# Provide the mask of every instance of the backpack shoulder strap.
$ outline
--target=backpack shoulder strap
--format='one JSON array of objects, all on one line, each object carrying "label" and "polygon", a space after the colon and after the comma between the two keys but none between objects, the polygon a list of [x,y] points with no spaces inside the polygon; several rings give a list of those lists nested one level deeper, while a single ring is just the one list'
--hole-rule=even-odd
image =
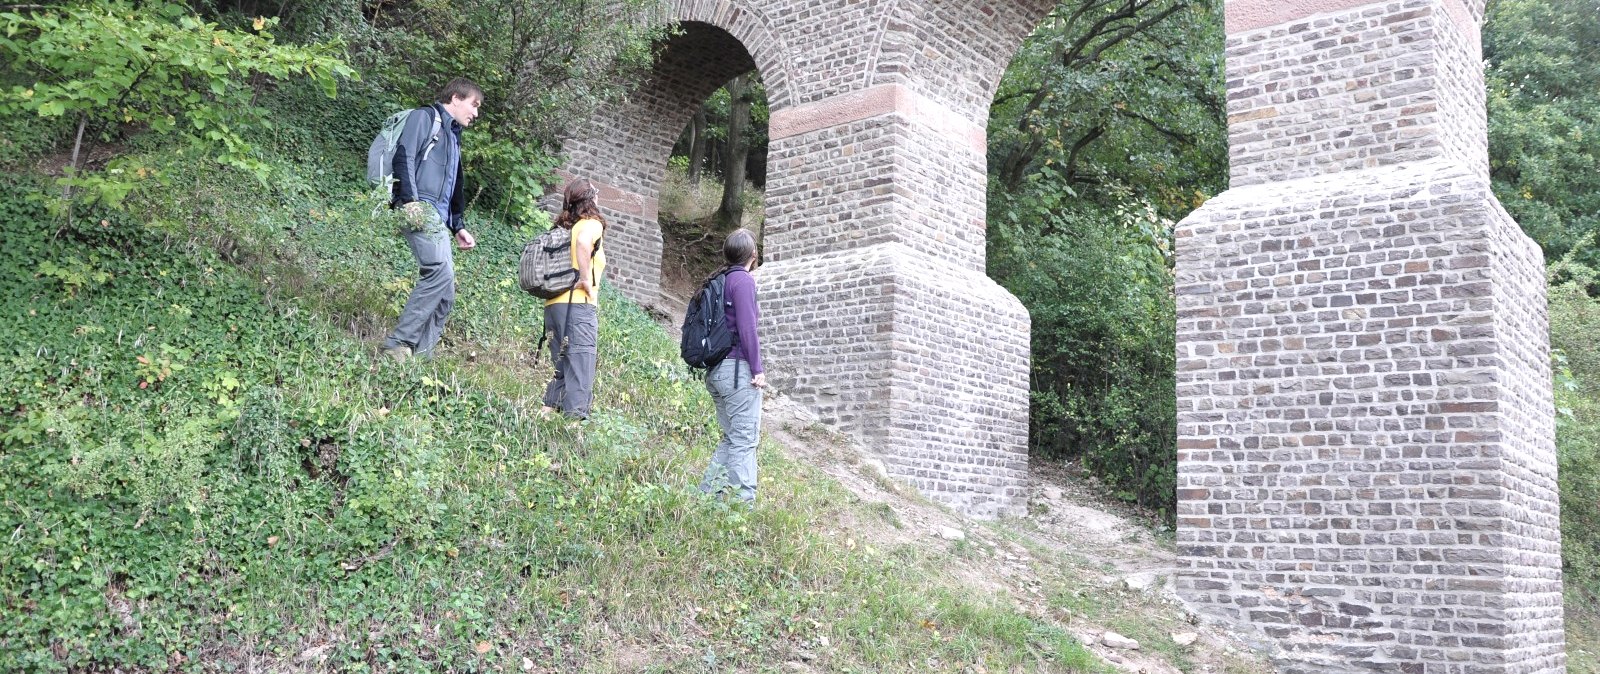
[{"label": "backpack shoulder strap", "polygon": [[442,119],[438,110],[432,105],[426,107],[432,117],[432,128],[428,144],[422,155],[422,161],[426,161],[437,143],[442,129]]}]

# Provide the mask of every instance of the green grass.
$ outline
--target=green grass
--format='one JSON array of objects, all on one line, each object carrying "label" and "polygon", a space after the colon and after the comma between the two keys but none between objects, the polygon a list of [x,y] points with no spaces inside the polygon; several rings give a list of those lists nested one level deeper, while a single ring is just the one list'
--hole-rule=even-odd
[{"label": "green grass", "polygon": [[1568,671],[1572,674],[1593,674],[1600,673],[1600,610],[1596,609],[1595,597],[1582,597],[1581,592],[1569,589],[1566,595],[1567,610],[1565,614],[1568,662]]},{"label": "green grass", "polygon": [[540,311],[510,281],[525,232],[474,220],[481,249],[457,255],[460,292],[440,359],[395,365],[374,356],[374,343],[396,315],[415,268],[385,219],[339,181],[356,168],[283,160],[271,189],[171,157],[161,186],[136,197],[131,215],[106,213],[64,224],[19,192],[0,195],[9,256],[0,268],[0,315],[27,317],[0,333],[0,536],[0,671],[224,671],[248,664],[340,671],[521,671],[525,657],[539,671],[769,671],[805,657],[820,671],[958,671],[977,663],[993,671],[1107,671],[1057,625],[1022,613],[1003,597],[976,597],[947,576],[944,555],[853,546],[825,531],[840,520],[898,523],[891,509],[864,503],[816,470],[762,446],[762,506],[751,511],[707,499],[692,488],[715,440],[710,399],[677,361],[675,348],[642,310],[612,295],[603,310],[596,416],[576,426],[531,415],[549,369],[531,355]]}]

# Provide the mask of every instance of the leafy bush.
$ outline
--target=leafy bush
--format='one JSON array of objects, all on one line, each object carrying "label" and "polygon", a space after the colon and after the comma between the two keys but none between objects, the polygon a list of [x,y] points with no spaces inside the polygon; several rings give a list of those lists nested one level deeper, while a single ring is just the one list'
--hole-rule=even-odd
[{"label": "leafy bush", "polygon": [[[1600,27],[1594,3],[1587,0],[1498,0],[1487,4],[1484,38],[1486,69],[1491,177],[1496,194],[1526,232],[1538,242],[1552,260],[1581,248],[1579,241],[1600,231],[1600,89],[1593,84],[1600,79],[1600,59],[1594,58],[1594,45],[1600,42]],[[1600,247],[1588,247],[1577,260],[1592,267],[1600,264]]]},{"label": "leafy bush", "polygon": [[1550,316],[1555,368],[1555,398],[1557,414],[1558,473],[1561,485],[1563,554],[1569,584],[1580,587],[1592,608],[1600,605],[1600,342],[1594,337],[1600,333],[1600,301],[1585,291],[1600,281],[1598,272],[1573,261],[1584,252],[1582,244],[1561,261],[1551,266]]},{"label": "leafy bush", "polygon": [[[269,30],[277,20],[258,17],[249,31],[220,29],[178,4],[121,0],[82,0],[57,7],[41,6],[0,12],[0,62],[5,63],[4,82],[19,82],[0,93],[0,117],[30,113],[44,118],[67,117],[77,122],[74,157],[85,130],[107,138],[127,125],[184,138],[196,155],[262,174],[264,167],[243,137],[242,127],[267,123],[261,109],[254,104],[258,81],[306,78],[319,84],[327,96],[333,97],[337,80],[355,73],[332,54],[333,45],[299,47],[276,44]],[[85,189],[85,200],[115,205],[152,173],[148,167],[116,162],[103,174],[78,175],[73,164],[60,182],[65,186]]]},{"label": "leafy bush", "polygon": [[1033,345],[1031,449],[1035,457],[1078,460],[1122,499],[1169,512],[1175,495],[1175,315],[1171,268],[1172,223],[1134,200],[1109,208],[1067,203],[1073,197],[1052,181],[1053,170],[1047,168],[1021,193],[1005,197],[997,219],[990,220],[989,271],[1031,310]]}]

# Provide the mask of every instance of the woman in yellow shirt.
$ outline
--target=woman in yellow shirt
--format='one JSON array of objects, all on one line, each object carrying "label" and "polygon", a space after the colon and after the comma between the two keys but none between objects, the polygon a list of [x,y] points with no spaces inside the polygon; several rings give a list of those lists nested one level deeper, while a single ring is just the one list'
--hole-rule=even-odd
[{"label": "woman in yellow shirt", "polygon": [[605,269],[605,253],[600,249],[606,224],[596,201],[598,191],[587,179],[576,179],[566,186],[562,210],[555,222],[555,226],[572,230],[571,251],[573,266],[580,273],[574,289],[546,302],[543,317],[555,372],[545,391],[542,413],[548,415],[558,411],[570,418],[585,419],[590,412],[597,359],[598,317],[597,313],[598,285]]}]

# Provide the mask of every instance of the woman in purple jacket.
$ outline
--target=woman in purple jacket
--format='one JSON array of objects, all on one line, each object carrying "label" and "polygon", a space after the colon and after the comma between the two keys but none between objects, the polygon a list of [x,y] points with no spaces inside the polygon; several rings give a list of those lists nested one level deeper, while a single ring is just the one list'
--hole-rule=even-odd
[{"label": "woman in purple jacket", "polygon": [[766,386],[757,331],[759,316],[754,278],[749,273],[755,266],[757,255],[755,239],[751,232],[741,228],[731,233],[724,243],[724,257],[729,266],[724,286],[725,320],[733,338],[733,346],[727,357],[707,373],[706,385],[713,399],[722,436],[700,486],[704,493],[730,493],[742,502],[754,504],[757,488],[756,448],[760,434],[762,391]]}]

